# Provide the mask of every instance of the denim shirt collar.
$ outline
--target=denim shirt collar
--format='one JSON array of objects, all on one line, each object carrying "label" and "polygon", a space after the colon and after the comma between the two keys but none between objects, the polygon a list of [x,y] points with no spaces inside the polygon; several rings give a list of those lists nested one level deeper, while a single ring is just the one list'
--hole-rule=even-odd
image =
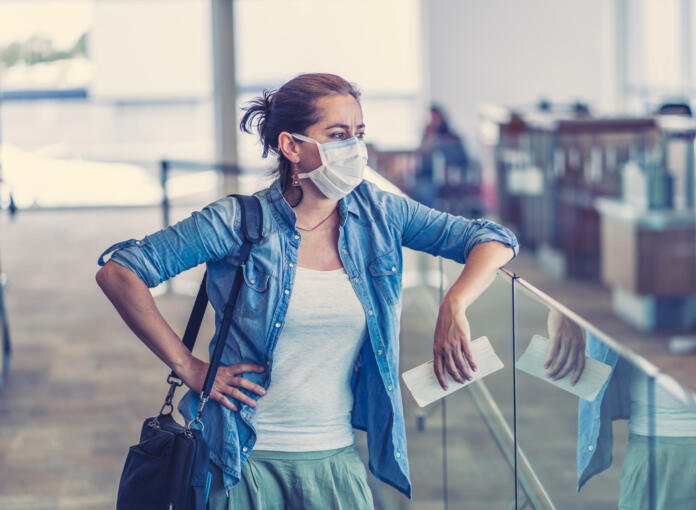
[{"label": "denim shirt collar", "polygon": [[[282,193],[281,179],[277,178],[271,185],[269,191],[269,202],[271,203],[274,215],[279,223],[291,231],[295,231],[296,217],[295,212],[285,199]],[[340,225],[344,227],[348,212],[359,217],[359,209],[352,192],[338,201]]]}]

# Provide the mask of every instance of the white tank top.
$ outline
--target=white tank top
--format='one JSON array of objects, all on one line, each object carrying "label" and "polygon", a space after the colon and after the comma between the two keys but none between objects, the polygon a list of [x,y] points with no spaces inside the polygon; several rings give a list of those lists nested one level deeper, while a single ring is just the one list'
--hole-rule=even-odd
[{"label": "white tank top", "polygon": [[650,434],[649,425],[650,415],[654,414],[655,436],[690,437],[696,436],[696,408],[688,406],[672,395],[659,384],[655,384],[655,396],[654,409],[649,405],[648,390],[648,376],[643,372],[637,369],[632,369],[630,384],[631,406],[631,413],[628,425],[629,431],[635,434],[646,436]]},{"label": "white tank top", "polygon": [[258,450],[289,451],[309,451],[339,448],[353,444],[353,432],[351,422],[353,396],[350,384],[351,375],[357,355],[366,337],[366,322],[364,310],[353,289],[344,268],[328,271],[311,270],[297,266],[295,283],[289,303],[284,326],[274,350],[270,384],[265,395],[258,400],[256,425],[257,439],[254,448]]}]

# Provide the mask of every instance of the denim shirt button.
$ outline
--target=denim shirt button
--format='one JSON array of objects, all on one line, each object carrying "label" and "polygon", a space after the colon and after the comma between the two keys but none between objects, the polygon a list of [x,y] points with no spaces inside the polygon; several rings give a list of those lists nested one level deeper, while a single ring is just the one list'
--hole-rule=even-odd
[{"label": "denim shirt button", "polygon": [[246,446],[242,448],[243,453],[244,452],[247,452],[248,450],[248,449]]},{"label": "denim shirt button", "polygon": [[388,391],[392,391],[393,388],[390,384],[387,388]]},{"label": "denim shirt button", "polygon": [[291,261],[291,263],[289,263],[289,267],[294,267],[294,265]]},{"label": "denim shirt button", "polygon": [[354,282],[358,282],[360,280],[358,278],[354,278]]},{"label": "denim shirt button", "polygon": [[138,241],[137,240],[135,244],[137,245],[140,245],[141,243],[141,241],[139,240]]},{"label": "denim shirt button", "polygon": [[594,450],[594,446],[593,445],[589,445],[588,448],[589,451],[593,451]]},{"label": "denim shirt button", "polygon": [[290,293],[291,292],[287,289],[285,289],[284,292],[285,295],[289,295]]},{"label": "denim shirt button", "polygon": [[392,272],[396,272],[397,268],[396,270],[396,267],[393,267],[391,268]]},{"label": "denim shirt button", "polygon": [[342,252],[343,254],[347,254],[347,250],[343,249]]},{"label": "denim shirt button", "polygon": [[300,237],[297,233],[296,235],[295,233],[294,238],[296,240],[300,239]]},{"label": "denim shirt button", "polygon": [[373,311],[371,310],[369,310],[368,313],[368,315],[372,316],[373,315]]},{"label": "denim shirt button", "polygon": [[279,323],[275,323],[275,328],[280,328],[281,324]]},{"label": "denim shirt button", "polygon": [[378,355],[382,355],[383,352],[380,348],[377,352]]},{"label": "denim shirt button", "polygon": [[396,451],[395,456],[397,459],[401,457],[401,455],[398,451],[397,453]]}]

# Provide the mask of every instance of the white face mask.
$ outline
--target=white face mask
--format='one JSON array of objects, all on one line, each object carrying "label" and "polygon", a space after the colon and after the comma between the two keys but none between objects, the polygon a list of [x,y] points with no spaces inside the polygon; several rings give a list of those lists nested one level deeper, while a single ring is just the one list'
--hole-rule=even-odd
[{"label": "white face mask", "polygon": [[303,141],[315,143],[318,147],[320,157],[322,162],[321,166],[309,172],[297,174],[297,178],[309,178],[327,198],[338,200],[347,195],[362,182],[368,156],[364,142],[354,137],[334,142],[320,143],[306,136],[298,134],[291,134],[296,138]]}]

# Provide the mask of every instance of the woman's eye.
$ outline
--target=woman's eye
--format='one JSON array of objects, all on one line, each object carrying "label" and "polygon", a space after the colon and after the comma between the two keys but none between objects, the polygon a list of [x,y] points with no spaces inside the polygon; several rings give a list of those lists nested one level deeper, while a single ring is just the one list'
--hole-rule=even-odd
[{"label": "woman's eye", "polygon": [[336,132],[329,135],[332,138],[339,140],[344,138],[344,133],[340,132]]},{"label": "woman's eye", "polygon": [[365,136],[365,134],[364,132],[360,132],[356,134],[356,138],[359,140],[363,140]]}]

